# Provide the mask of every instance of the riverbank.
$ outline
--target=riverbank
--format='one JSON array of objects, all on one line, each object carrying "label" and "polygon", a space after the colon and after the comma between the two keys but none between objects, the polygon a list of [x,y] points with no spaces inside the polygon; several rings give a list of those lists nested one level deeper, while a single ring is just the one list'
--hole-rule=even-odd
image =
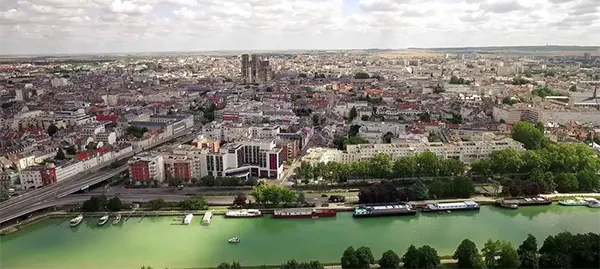
[{"label": "riverbank", "polygon": [[[452,259],[451,256],[444,256],[440,256],[440,268],[455,268],[456,264],[457,264],[457,260]],[[272,265],[250,266],[246,266],[242,265],[242,269],[278,269],[282,267],[280,263],[279,265]],[[342,269],[341,263],[321,263],[325,269]],[[202,267],[200,268],[184,268],[187,269],[218,269],[218,267]],[[370,264],[370,268],[376,269],[377,268],[382,268],[377,264]],[[404,264],[402,261],[400,265],[401,268]],[[303,262],[302,260],[297,262]],[[171,268],[174,269],[179,269],[177,268]],[[445,257],[450,257],[446,259]]]}]

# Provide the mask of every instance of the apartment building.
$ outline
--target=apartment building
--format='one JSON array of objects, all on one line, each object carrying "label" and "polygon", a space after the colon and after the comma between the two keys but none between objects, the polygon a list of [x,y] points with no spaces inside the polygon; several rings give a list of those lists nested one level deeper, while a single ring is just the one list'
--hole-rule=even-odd
[{"label": "apartment building", "polygon": [[43,165],[36,165],[34,166],[30,166],[23,170],[19,172],[20,184],[23,189],[39,188],[40,187],[57,182],[56,172],[54,167],[51,167]]},{"label": "apartment building", "polygon": [[211,139],[207,138],[202,135],[199,136],[193,140],[191,144],[197,148],[203,149],[207,149],[211,152],[219,152],[220,148],[220,141],[215,139]]},{"label": "apartment building", "polygon": [[275,145],[275,139],[265,140],[255,139],[236,143],[232,143],[221,149],[220,153],[211,153],[206,155],[206,162],[208,174],[214,176],[228,176],[243,177],[247,178],[252,177],[271,178],[280,179],[283,172],[283,150]]},{"label": "apartment building", "polygon": [[148,182],[152,181],[163,182],[165,179],[164,163],[164,159],[162,155],[147,152],[134,156],[129,162],[128,160],[130,178],[132,182]]},{"label": "apartment building", "polygon": [[391,158],[395,160],[399,158],[427,152],[431,152],[440,158],[445,159],[453,158],[461,161],[465,163],[470,163],[476,160],[489,158],[492,152],[507,149],[524,150],[522,144],[510,138],[505,138],[483,141],[460,141],[456,143],[426,142],[405,143],[377,144],[348,145],[346,151],[341,154],[341,162],[346,163],[350,163],[369,160],[377,153],[389,154]]},{"label": "apartment building", "polygon": [[406,125],[397,123],[385,122],[366,122],[361,125],[358,135],[366,139],[371,143],[381,143],[384,135],[389,132],[393,133],[393,137],[399,137],[397,136],[405,133]]},{"label": "apartment building", "polygon": [[165,179],[178,179],[189,180],[193,178],[200,178],[199,173],[195,173],[194,166],[194,161],[192,158],[185,155],[169,154],[163,154],[164,163]]},{"label": "apartment building", "polygon": [[299,144],[297,140],[276,140],[276,145],[282,149],[283,153],[282,155],[284,163],[289,164],[291,159],[292,159],[297,157],[299,153]]}]

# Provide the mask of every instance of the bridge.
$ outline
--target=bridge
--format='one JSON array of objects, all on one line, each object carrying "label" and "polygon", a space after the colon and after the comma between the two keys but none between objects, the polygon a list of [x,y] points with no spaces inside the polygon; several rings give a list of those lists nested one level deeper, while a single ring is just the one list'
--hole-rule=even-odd
[{"label": "bridge", "polygon": [[[106,162],[83,174],[79,174],[75,176],[28,192],[0,203],[0,223],[3,223],[38,210],[50,207],[57,205],[61,205],[59,199],[63,199],[69,195],[82,189],[104,181],[121,173],[128,169],[127,164],[114,169],[105,168],[115,162]],[[171,137],[164,138],[151,143],[144,148],[149,149],[173,140],[173,144],[178,144],[188,142],[194,139],[195,135],[191,134],[192,129],[186,129]],[[121,157],[119,160],[123,160],[131,157],[136,153],[141,152],[141,149]]]}]

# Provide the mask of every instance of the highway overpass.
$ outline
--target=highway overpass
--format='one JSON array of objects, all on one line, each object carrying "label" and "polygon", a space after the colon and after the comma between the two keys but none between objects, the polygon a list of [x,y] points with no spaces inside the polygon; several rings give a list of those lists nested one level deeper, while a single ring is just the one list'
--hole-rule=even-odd
[{"label": "highway overpass", "polygon": [[[105,168],[113,162],[107,162],[94,168],[91,172],[96,172],[90,175],[88,170],[86,174],[78,174],[77,176],[27,192],[19,196],[10,198],[9,200],[0,203],[0,224],[5,222],[40,209],[55,206],[54,202],[58,199],[63,198],[88,186],[88,187],[101,182],[121,173],[127,169],[126,165],[113,169]],[[180,132],[172,137],[162,139],[154,142],[145,148],[149,149],[173,140],[173,144],[178,144],[188,142],[194,139],[196,135],[191,133],[192,128]],[[127,156],[120,160],[133,156],[133,152]]]}]

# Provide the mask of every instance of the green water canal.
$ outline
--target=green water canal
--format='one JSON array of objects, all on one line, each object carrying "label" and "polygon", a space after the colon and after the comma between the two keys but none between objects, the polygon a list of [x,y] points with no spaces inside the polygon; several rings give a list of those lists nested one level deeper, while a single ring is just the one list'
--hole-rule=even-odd
[{"label": "green water canal", "polygon": [[[528,233],[534,234],[541,243],[546,236],[564,231],[579,232],[600,232],[600,210],[586,207],[566,207],[554,206],[526,207],[514,210],[485,206],[478,212],[454,212],[450,214],[418,214],[414,216],[367,219],[353,219],[350,213],[340,213],[336,218],[283,220],[272,219],[268,216],[256,219],[225,219],[221,216],[215,216],[210,227],[200,225],[201,216],[196,216],[190,226],[174,225],[174,217],[152,217],[141,220],[133,218],[114,226],[109,223],[101,227],[97,227],[98,218],[89,218],[73,229],[59,219],[50,219],[25,228],[20,231],[0,238],[0,268],[139,268],[143,265],[149,265],[155,268],[182,268],[215,266],[224,261],[239,261],[243,265],[280,264],[290,259],[305,260],[319,260],[323,262],[338,262],[344,249],[349,246],[370,246],[377,257],[390,248],[400,254],[411,244],[419,245],[428,244],[437,249],[440,255],[451,255],[459,243],[465,238],[473,240],[481,247],[489,238],[509,240],[518,246]],[[241,237],[241,244],[229,244],[226,239],[236,236]]]}]

